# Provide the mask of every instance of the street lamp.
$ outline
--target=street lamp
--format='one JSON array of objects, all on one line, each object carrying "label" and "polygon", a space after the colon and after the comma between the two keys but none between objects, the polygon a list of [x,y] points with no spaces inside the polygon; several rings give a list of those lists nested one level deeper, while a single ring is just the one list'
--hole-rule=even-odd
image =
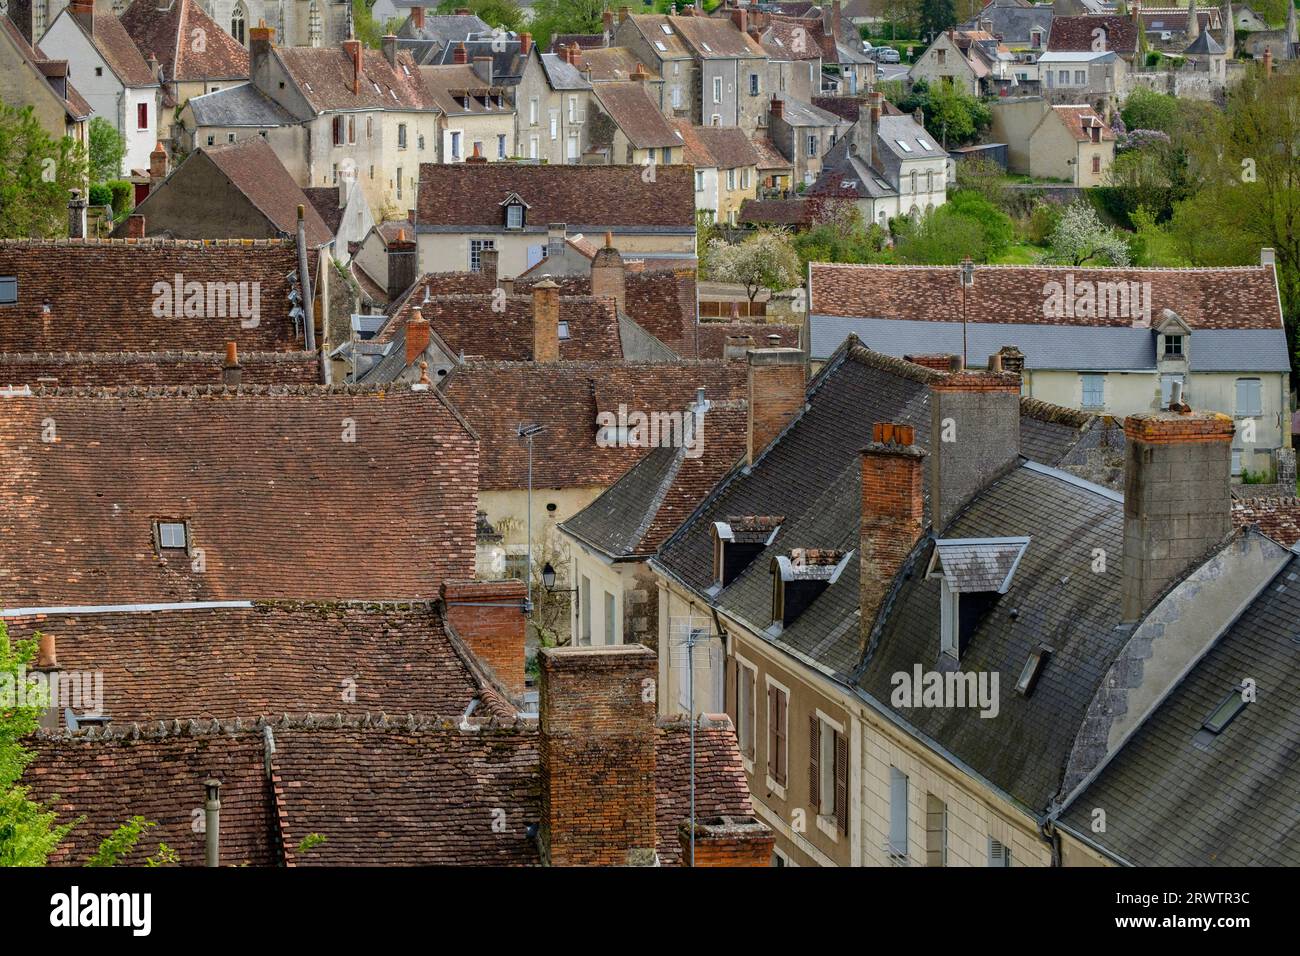
[{"label": "street lamp", "polygon": [[558,589],[554,587],[556,580],[556,569],[547,561],[542,570],[542,582],[547,592],[552,593],[572,593],[577,591],[577,588],[562,588]]}]

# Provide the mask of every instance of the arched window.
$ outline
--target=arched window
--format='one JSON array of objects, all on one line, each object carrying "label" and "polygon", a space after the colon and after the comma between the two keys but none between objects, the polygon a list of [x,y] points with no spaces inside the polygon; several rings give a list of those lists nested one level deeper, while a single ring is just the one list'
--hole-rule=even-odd
[{"label": "arched window", "polygon": [[237,3],[231,15],[230,32],[231,36],[235,39],[243,46],[246,42],[246,12],[242,3]]},{"label": "arched window", "polygon": [[313,47],[319,47],[321,43],[323,31],[321,12],[317,0],[312,0],[309,9],[309,45]]}]

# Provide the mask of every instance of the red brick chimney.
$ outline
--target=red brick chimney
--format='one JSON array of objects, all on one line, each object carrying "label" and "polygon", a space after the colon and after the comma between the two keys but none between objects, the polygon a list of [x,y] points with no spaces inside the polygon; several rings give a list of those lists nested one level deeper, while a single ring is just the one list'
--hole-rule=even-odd
[{"label": "red brick chimney", "polygon": [[716,816],[696,819],[693,864],[691,861],[691,828],[688,820],[679,824],[679,838],[682,849],[682,865],[698,867],[771,867],[774,844],[774,834],[770,827],[753,817]]},{"label": "red brick chimney", "polygon": [[930,452],[931,456],[931,523],[937,535],[941,534],[952,517],[972,496],[1017,465],[1019,456],[1020,400],[1020,380],[1018,375],[997,372],[957,371],[930,384],[931,424]]},{"label": "red brick chimney", "polygon": [[748,390],[747,461],[751,464],[802,408],[805,402],[806,369],[804,352],[794,348],[765,348],[751,350],[748,354]]},{"label": "red brick chimney", "polygon": [[446,623],[483,664],[487,665],[509,693],[517,697],[525,691],[525,649],[526,617],[522,608],[527,597],[524,581],[514,579],[500,580],[445,580],[440,589]]},{"label": "red brick chimney", "polygon": [[223,385],[237,387],[242,383],[242,367],[239,361],[237,343],[229,340],[226,344],[225,359],[223,367]]},{"label": "red brick chimney", "polygon": [[465,162],[475,164],[484,164],[488,162],[487,158],[481,153],[481,143],[475,142],[473,146],[473,151],[471,155],[466,158]]},{"label": "red brick chimney", "polygon": [[904,360],[936,371],[947,372],[951,371],[953,367],[953,360],[960,357],[945,353],[934,353],[930,354],[905,355]]},{"label": "red brick chimney", "polygon": [[259,66],[269,58],[274,38],[274,29],[267,26],[264,20],[259,20],[258,25],[253,27],[249,30],[249,43],[250,77],[256,78]]},{"label": "red brick chimney", "polygon": [[612,36],[614,29],[614,12],[608,8],[603,11],[602,17],[603,31],[608,36]]},{"label": "red brick chimney", "polygon": [[362,48],[359,40],[350,38],[343,41],[343,50],[351,63],[353,75],[352,80],[352,91],[354,96],[359,94],[362,69]]},{"label": "red brick chimney", "polygon": [[466,65],[469,61],[468,49],[463,41],[457,45],[453,53],[453,61],[455,64]]},{"label": "red brick chimney", "polygon": [[39,636],[38,652],[35,667],[43,669],[55,669],[59,667],[57,657],[56,638],[53,633],[41,632]]},{"label": "red brick chimney", "polygon": [[150,154],[149,176],[151,190],[164,180],[167,175],[167,153],[159,141],[154,149]]},{"label": "red brick chimney", "polygon": [[774,96],[771,101],[769,112],[771,117],[779,118],[783,117],[784,105],[782,100]]},{"label": "red brick chimney", "polygon": [[531,49],[533,40],[531,33],[525,32],[519,33],[520,51],[521,55],[527,56]]},{"label": "red brick chimney", "polygon": [[748,20],[747,11],[737,8],[733,8],[729,11],[731,20],[738,30],[743,33],[747,32],[748,26]]},{"label": "red brick chimney", "polygon": [[559,360],[559,342],[558,333],[559,311],[559,286],[551,279],[544,279],[534,285],[532,289],[534,330],[533,341],[533,362],[554,362]]},{"label": "red brick chimney", "polygon": [[913,426],[877,422],[873,427],[873,440],[862,449],[861,477],[860,580],[861,620],[864,635],[870,633],[878,611],[897,574],[924,529],[924,450],[916,446]]},{"label": "red brick chimney", "polygon": [[593,257],[590,276],[591,294],[595,297],[607,297],[615,299],[619,311],[626,311],[626,302],[625,267],[620,253],[613,245],[611,232],[606,232],[605,244]]},{"label": "red brick chimney", "polygon": [[542,791],[539,841],[543,863],[554,866],[618,866],[651,862],[655,848],[656,694],[656,654],[640,644],[591,647],[550,647],[541,649],[539,739]]},{"label": "red brick chimney", "polygon": [[621,24],[629,18],[630,14],[628,6],[624,5],[619,7],[618,14],[619,23]]},{"label": "red brick chimney", "polygon": [[1217,413],[1193,412],[1180,400],[1166,412],[1137,414],[1125,418],[1126,459],[1124,507],[1123,621],[1136,621],[1164,590],[1222,542],[1231,531],[1231,448],[1236,428],[1231,417]]},{"label": "red brick chimney", "polygon": [[410,16],[413,27],[418,30],[423,30],[425,23],[425,12],[423,7],[418,4],[410,9]]},{"label": "red brick chimney", "polygon": [[128,215],[126,237],[129,239],[142,239],[146,237],[146,219],[143,214],[134,214]]},{"label": "red brick chimney", "polygon": [[421,310],[417,308],[413,312],[407,324],[405,339],[405,348],[406,364],[410,366],[423,356],[430,344],[431,338],[429,321],[423,317]]},{"label": "red brick chimney", "polygon": [[[68,7],[70,14],[82,27],[88,35],[94,36],[94,0],[70,0]],[[33,37],[33,46],[36,46],[37,39]]]}]

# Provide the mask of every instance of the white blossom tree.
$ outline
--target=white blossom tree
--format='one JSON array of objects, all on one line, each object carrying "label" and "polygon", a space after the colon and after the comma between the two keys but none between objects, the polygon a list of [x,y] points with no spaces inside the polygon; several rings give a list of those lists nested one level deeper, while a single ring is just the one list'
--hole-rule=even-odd
[{"label": "white blossom tree", "polygon": [[801,280],[799,257],[788,236],[783,231],[762,229],[739,244],[731,245],[719,239],[711,240],[708,249],[709,276],[714,281],[737,284],[743,286],[751,304],[761,289],[776,291],[788,289],[799,284]]},{"label": "white blossom tree", "polygon": [[1119,233],[1105,225],[1091,205],[1083,201],[1077,201],[1068,206],[1061,216],[1049,240],[1049,250],[1042,261],[1058,264],[1081,266],[1091,263],[1098,265],[1127,266],[1131,265],[1128,245]]}]

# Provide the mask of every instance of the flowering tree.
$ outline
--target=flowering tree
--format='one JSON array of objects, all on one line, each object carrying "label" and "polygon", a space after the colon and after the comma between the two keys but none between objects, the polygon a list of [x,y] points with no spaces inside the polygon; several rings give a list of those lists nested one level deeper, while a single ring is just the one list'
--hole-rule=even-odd
[{"label": "flowering tree", "polygon": [[761,289],[776,291],[790,288],[800,283],[801,276],[799,258],[788,236],[783,231],[763,229],[741,243],[732,246],[717,238],[709,243],[709,273],[712,280],[743,285],[751,304]]},{"label": "flowering tree", "polygon": [[1043,258],[1044,262],[1076,266],[1082,266],[1089,263],[1118,266],[1130,266],[1130,256],[1127,242],[1116,231],[1104,225],[1091,205],[1083,200],[1069,205],[1062,214],[1049,240],[1049,251]]}]

